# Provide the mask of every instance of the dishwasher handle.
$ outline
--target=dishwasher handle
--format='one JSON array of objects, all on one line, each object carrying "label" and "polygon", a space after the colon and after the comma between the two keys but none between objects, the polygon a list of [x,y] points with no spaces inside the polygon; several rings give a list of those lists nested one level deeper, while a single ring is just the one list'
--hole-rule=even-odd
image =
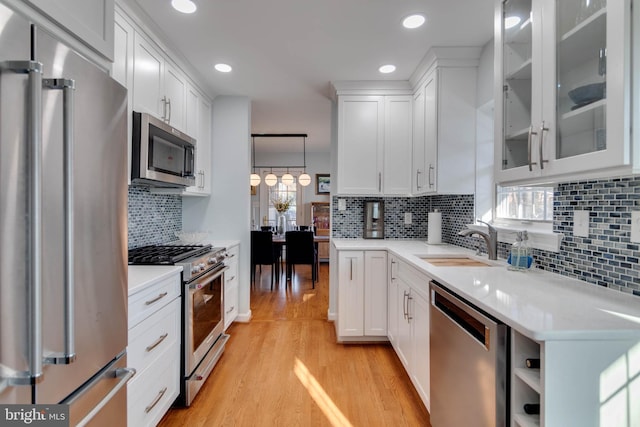
[{"label": "dishwasher handle", "polygon": [[495,329],[498,324],[461,300],[448,292],[435,282],[431,281],[431,285],[432,295],[431,302],[434,307],[458,326],[464,330],[489,351],[491,350],[491,329]]}]

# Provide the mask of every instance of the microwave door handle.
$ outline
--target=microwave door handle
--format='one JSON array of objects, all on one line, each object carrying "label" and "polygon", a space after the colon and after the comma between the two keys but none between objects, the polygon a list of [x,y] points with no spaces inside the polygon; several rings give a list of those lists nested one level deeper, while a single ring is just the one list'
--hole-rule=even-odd
[{"label": "microwave door handle", "polygon": [[27,328],[28,352],[28,370],[19,372],[8,369],[2,371],[1,381],[13,385],[31,385],[41,382],[44,378],[42,364],[42,271],[41,265],[42,245],[41,237],[42,193],[42,119],[41,115],[42,95],[42,63],[27,60],[19,61],[0,61],[0,70],[13,72],[21,74],[27,74],[26,117],[27,130],[26,134],[28,166],[28,193],[27,206],[29,217],[28,265],[26,285],[28,299],[26,303],[30,317]]},{"label": "microwave door handle", "polygon": [[70,79],[43,79],[43,87],[52,90],[62,90],[63,96],[63,143],[64,159],[63,172],[65,233],[64,234],[64,250],[65,254],[64,277],[64,348],[62,353],[52,353],[45,356],[44,362],[48,364],[72,364],[75,360],[74,309],[74,211],[73,185],[74,131],[74,101],[75,81]]}]

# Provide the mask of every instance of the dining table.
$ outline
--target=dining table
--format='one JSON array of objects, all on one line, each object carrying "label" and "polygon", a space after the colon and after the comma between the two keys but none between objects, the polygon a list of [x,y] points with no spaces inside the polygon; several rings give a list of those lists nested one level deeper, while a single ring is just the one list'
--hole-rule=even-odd
[{"label": "dining table", "polygon": [[[286,246],[286,240],[284,234],[273,234],[272,242],[279,247],[280,258],[281,260],[281,266],[284,262],[282,255],[282,251]],[[330,242],[330,236],[326,235],[314,235],[314,243],[317,253],[318,249],[318,244],[322,242]]]}]

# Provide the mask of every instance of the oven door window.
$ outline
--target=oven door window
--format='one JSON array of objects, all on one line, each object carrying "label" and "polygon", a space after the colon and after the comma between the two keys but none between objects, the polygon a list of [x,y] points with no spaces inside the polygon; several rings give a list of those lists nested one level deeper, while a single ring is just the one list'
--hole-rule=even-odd
[{"label": "oven door window", "polygon": [[149,155],[148,164],[149,169],[181,177],[192,175],[192,165],[194,161],[193,147],[184,145],[184,143],[163,130],[150,125],[149,130]]},{"label": "oven door window", "polygon": [[223,275],[220,276],[201,288],[196,290],[190,294],[192,310],[192,319],[191,317],[193,335],[192,350],[198,349],[217,324],[222,320],[222,285]]}]

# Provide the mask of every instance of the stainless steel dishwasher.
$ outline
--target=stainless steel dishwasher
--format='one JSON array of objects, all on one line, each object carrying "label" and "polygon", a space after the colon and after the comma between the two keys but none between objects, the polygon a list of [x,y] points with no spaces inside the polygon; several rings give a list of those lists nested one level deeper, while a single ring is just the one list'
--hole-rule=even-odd
[{"label": "stainless steel dishwasher", "polygon": [[507,370],[508,366],[508,327],[495,319],[473,307],[433,280],[430,284],[431,294],[430,317],[430,325],[431,426],[438,427],[471,426],[503,427],[507,426],[508,380]]}]

